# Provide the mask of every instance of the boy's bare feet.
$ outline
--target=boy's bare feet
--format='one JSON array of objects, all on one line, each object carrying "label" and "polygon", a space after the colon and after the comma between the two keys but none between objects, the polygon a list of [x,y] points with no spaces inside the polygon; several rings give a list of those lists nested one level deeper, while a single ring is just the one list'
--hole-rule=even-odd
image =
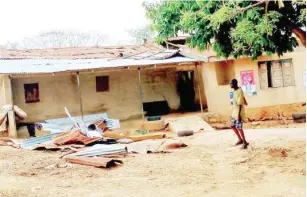
[{"label": "boy's bare feet", "polygon": [[250,143],[246,142],[244,143],[243,144],[242,149],[247,149],[247,148],[249,144]]},{"label": "boy's bare feet", "polygon": [[243,142],[244,141],[240,140],[234,145],[237,146],[243,144]]}]

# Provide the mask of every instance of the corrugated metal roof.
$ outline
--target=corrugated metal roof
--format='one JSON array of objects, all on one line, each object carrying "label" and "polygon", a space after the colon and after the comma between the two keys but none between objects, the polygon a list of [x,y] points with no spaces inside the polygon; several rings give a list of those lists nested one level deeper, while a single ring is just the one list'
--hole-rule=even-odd
[{"label": "corrugated metal roof", "polygon": [[141,45],[110,46],[94,47],[58,48],[35,49],[19,50],[12,50],[0,49],[0,59],[38,59],[36,58],[45,59],[84,59],[107,58],[118,58],[121,53],[128,55],[134,55],[139,53],[146,52],[154,50],[162,50],[163,47],[149,41]]},{"label": "corrugated metal roof", "polygon": [[26,139],[22,142],[21,141],[20,147],[24,149],[34,150],[32,149],[34,149],[36,145],[44,143],[52,142],[52,138],[57,135],[59,134],[57,133],[51,133],[53,134],[49,134],[42,136]]},{"label": "corrugated metal roof", "polygon": [[55,60],[51,59],[47,60],[46,59],[40,60],[29,59],[21,60],[0,60],[0,74],[42,74],[46,73],[69,72],[87,70],[101,69],[106,68],[115,68],[131,66],[141,66],[156,65],[178,63],[191,62],[195,62],[200,61],[194,59],[183,57],[173,57],[167,59],[157,60],[143,59],[139,60],[129,59],[117,59],[113,60],[101,59],[95,59],[61,60]]},{"label": "corrugated metal roof", "polygon": [[117,154],[115,155],[123,154],[127,154],[127,147],[121,144],[106,145],[102,144],[97,144],[83,151],[79,151],[79,152],[68,155],[69,156],[85,156],[89,157],[94,156],[99,156]]},{"label": "corrugated metal roof", "polygon": [[178,54],[179,52],[179,50],[169,50],[163,49],[165,50],[156,51],[152,51],[139,54],[135,55],[129,57],[129,59],[142,60],[140,59],[155,60],[161,60],[165,59],[170,58]]}]

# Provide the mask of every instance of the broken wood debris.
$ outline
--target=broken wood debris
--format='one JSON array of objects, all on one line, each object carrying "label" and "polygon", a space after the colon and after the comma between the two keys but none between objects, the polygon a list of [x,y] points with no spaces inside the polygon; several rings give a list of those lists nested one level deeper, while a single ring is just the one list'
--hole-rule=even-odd
[{"label": "broken wood debris", "polygon": [[1,110],[0,115],[0,124],[2,124],[7,116],[8,116],[9,111],[14,111],[15,115],[21,120],[23,120],[27,118],[27,113],[22,110],[22,109],[15,105],[4,105]]},{"label": "broken wood debris", "polygon": [[33,150],[49,150],[53,151],[62,150],[60,151],[69,150],[75,150],[75,152],[78,148],[82,148],[86,146],[82,145],[78,145],[76,144],[70,145],[65,145],[59,146],[52,143],[48,144],[40,144],[36,146],[35,146]]},{"label": "broken wood debris", "polygon": [[[69,162],[84,165],[107,168],[117,164],[124,164],[121,160],[117,159],[128,155],[128,147],[129,149],[129,153],[143,153],[147,154],[160,153],[170,153],[175,151],[174,149],[182,148],[188,146],[178,140],[169,140],[159,141],[155,139],[161,139],[166,137],[165,131],[169,131],[169,123],[173,124],[175,128],[180,128],[176,132],[179,136],[183,135],[184,136],[192,135],[193,133],[203,129],[210,130],[207,124],[197,125],[200,121],[205,122],[198,117],[192,117],[188,118],[189,124],[184,125],[185,119],[187,118],[174,119],[166,123],[164,120],[151,121],[143,122],[139,129],[135,129],[123,130],[117,129],[113,131],[111,128],[118,128],[120,124],[105,117],[96,119],[88,125],[83,122],[79,122],[69,115],[69,123],[71,128],[68,129],[59,124],[47,123],[50,127],[61,132],[56,132],[42,136],[28,139],[21,141],[20,143],[11,139],[4,139],[17,148],[19,146],[24,149],[33,150],[42,150],[59,151],[64,152],[59,156]],[[88,135],[88,132],[99,130],[101,131],[101,137],[95,137],[95,135]],[[142,141],[140,147],[135,147],[135,142],[139,142]],[[51,165],[49,169],[58,168],[61,166]],[[149,143],[154,142],[152,145]]]},{"label": "broken wood debris", "polygon": [[89,157],[81,156],[83,157],[77,156],[67,156],[69,157],[65,157],[65,161],[71,163],[79,164],[82,165],[93,166],[97,167],[110,168],[115,166],[119,164],[123,164],[123,161],[121,160],[109,158],[99,157]]}]

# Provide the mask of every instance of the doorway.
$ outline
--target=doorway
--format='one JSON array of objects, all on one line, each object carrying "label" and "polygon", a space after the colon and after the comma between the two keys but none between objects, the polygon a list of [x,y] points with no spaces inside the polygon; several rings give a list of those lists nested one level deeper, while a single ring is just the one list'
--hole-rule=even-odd
[{"label": "doorway", "polygon": [[195,102],[195,98],[194,79],[194,71],[179,71],[181,72],[177,72],[177,91],[179,95],[180,99],[180,106],[179,111],[183,112],[194,111],[196,110]]}]

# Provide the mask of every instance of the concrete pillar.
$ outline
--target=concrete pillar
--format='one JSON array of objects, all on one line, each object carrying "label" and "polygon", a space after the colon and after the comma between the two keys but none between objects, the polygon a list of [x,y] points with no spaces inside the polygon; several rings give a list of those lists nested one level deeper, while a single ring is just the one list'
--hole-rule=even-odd
[{"label": "concrete pillar", "polygon": [[13,104],[13,100],[12,89],[11,80],[9,76],[8,75],[4,75],[6,76],[3,76],[3,84],[4,98],[4,102],[6,105],[11,104],[11,105]]},{"label": "concrete pillar", "polygon": [[[3,79],[3,88],[4,104],[7,105],[13,105],[13,97],[11,81],[10,77],[8,75],[4,75],[2,79]],[[8,116],[8,125],[9,123],[8,131],[9,137],[17,137],[16,121],[14,111],[9,111]]]},{"label": "concrete pillar", "polygon": [[16,125],[15,116],[15,112],[12,110],[8,112],[8,120],[9,124],[8,129],[8,133],[9,137],[16,138],[17,138],[17,132]]}]

